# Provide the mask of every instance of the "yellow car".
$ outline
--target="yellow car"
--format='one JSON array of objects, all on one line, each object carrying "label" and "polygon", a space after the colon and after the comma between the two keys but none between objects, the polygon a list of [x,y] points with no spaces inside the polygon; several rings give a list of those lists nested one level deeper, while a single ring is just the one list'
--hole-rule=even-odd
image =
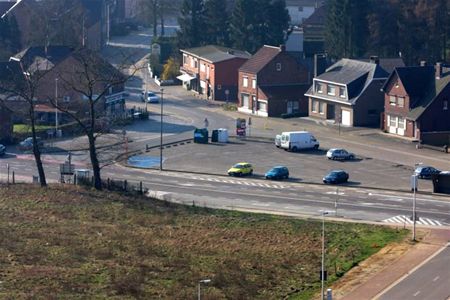
[{"label": "yellow car", "polygon": [[253,173],[253,169],[252,165],[246,162],[241,162],[236,164],[228,170],[228,175],[231,176],[237,176],[252,175]]}]

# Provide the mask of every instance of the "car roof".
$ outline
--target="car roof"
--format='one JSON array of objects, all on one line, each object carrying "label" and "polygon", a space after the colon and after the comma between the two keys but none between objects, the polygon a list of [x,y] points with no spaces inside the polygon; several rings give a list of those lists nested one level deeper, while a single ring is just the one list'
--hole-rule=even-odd
[{"label": "car roof", "polygon": [[342,170],[331,170],[330,173],[346,173],[346,171]]},{"label": "car roof", "polygon": [[287,168],[284,166],[278,165],[280,166],[274,166],[273,169],[280,168]]}]

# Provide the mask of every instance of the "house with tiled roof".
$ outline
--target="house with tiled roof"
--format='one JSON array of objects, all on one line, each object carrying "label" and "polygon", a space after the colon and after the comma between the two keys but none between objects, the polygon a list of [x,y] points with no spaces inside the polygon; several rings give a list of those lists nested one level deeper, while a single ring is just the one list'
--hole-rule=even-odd
[{"label": "house with tiled roof", "polygon": [[330,67],[322,74],[313,79],[313,84],[305,94],[309,99],[309,116],[345,126],[365,126],[376,127],[380,126],[382,114],[384,111],[384,94],[381,89],[389,75],[388,71],[393,65],[404,66],[402,59],[380,59],[374,56],[368,61],[352,59],[342,59]]},{"label": "house with tiled roof", "polygon": [[303,95],[309,86],[309,82],[311,75],[307,68],[299,63],[290,53],[286,51],[284,45],[277,47],[265,45],[260,49],[244,64],[239,69],[239,94],[238,111],[249,114],[266,117],[279,117],[285,115],[307,115],[307,100]]},{"label": "house with tiled roof", "polygon": [[238,68],[248,60],[251,56],[248,52],[214,45],[208,45],[206,46],[180,50],[182,53],[182,64],[180,68],[181,75],[177,78],[182,81],[184,87],[193,91],[203,98],[212,100],[236,102],[238,87]]},{"label": "house with tiled roof", "polygon": [[[125,111],[124,75],[107,61],[94,52],[86,48],[74,49],[62,46],[51,46],[47,47],[30,47],[12,57],[9,62],[0,63],[0,67],[5,64],[0,80],[2,85],[7,86],[14,82],[25,80],[24,74],[28,74],[33,80],[33,91],[37,107],[36,112],[43,116],[38,120],[48,124],[55,124],[55,109],[49,109],[52,105],[50,100],[57,102],[59,107],[68,111],[73,111],[82,115],[89,110],[86,92],[90,91],[87,85],[91,86],[94,96],[104,92],[97,103],[96,110],[99,116],[115,117],[123,115]],[[22,111],[24,99],[14,97],[4,103],[15,113]],[[59,122],[70,119],[60,116]],[[19,86],[12,84],[15,89]],[[16,117],[21,117],[19,112]],[[88,66],[95,66],[93,69]],[[0,86],[0,94],[2,89]]]},{"label": "house with tiled roof", "polygon": [[438,63],[434,66],[426,66],[424,63],[420,66],[405,67],[395,68],[382,88],[385,94],[385,107],[383,129],[387,132],[395,135],[422,140],[424,134],[432,132],[450,132],[450,65]]}]

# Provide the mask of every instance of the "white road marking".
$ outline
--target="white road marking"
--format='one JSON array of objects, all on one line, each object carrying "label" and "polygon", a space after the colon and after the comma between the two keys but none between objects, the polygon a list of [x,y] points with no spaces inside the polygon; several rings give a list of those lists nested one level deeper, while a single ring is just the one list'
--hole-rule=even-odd
[{"label": "white road marking", "polygon": [[[383,222],[388,223],[398,223],[402,224],[406,223],[409,224],[413,224],[413,222],[410,218],[410,217],[402,215],[399,215],[383,220]],[[443,226],[443,224],[439,221],[427,218],[419,218],[416,220],[416,224],[422,225],[433,226]]]},{"label": "white road marking", "polygon": [[439,280],[440,276],[436,276],[433,280],[433,282],[437,282],[435,281]]},{"label": "white road marking", "polygon": [[415,297],[417,296],[422,292],[418,291],[414,294],[412,295]]}]

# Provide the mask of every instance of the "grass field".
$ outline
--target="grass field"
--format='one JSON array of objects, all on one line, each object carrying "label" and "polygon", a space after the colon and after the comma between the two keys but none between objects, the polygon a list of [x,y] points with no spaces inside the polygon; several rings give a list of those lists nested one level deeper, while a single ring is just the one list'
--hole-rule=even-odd
[{"label": "grass field", "polygon": [[[14,124],[13,128],[13,132],[17,134],[25,134],[30,133],[31,135],[31,126],[23,124]],[[41,125],[36,125],[36,131],[38,132],[45,131],[49,129],[53,129],[54,127],[55,126]]]},{"label": "grass field", "polygon": [[[0,299],[38,298],[44,299],[195,299],[198,280],[208,278],[212,281],[202,287],[203,299],[309,299],[320,290],[321,222],[294,219],[267,215],[220,211],[197,207],[185,207],[148,199],[131,198],[111,193],[103,193],[72,186],[54,186],[44,189],[28,185],[0,186]],[[391,242],[402,240],[407,232],[379,226],[326,222],[327,246],[326,264],[329,274],[329,283],[339,278],[350,268]]]}]

